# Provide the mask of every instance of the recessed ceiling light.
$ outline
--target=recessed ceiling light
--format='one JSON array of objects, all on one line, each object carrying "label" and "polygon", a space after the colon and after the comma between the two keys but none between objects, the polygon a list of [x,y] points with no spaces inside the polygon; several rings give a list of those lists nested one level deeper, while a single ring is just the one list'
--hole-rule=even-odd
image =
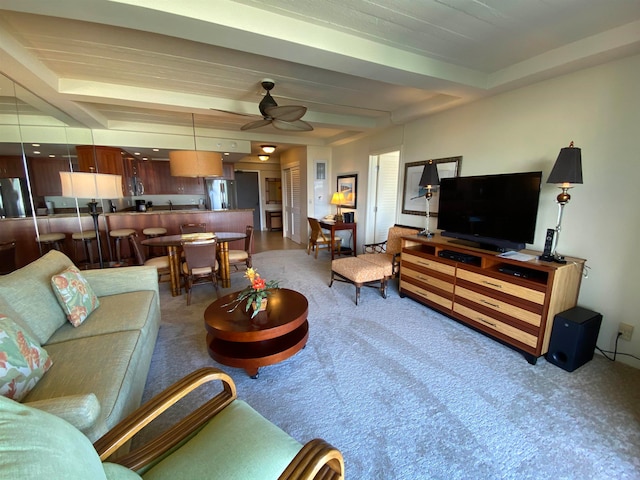
[{"label": "recessed ceiling light", "polygon": [[139,152],[134,152],[134,155],[138,156],[142,154]]},{"label": "recessed ceiling light", "polygon": [[33,143],[32,146],[34,147],[38,147],[41,145],[37,143]]},{"label": "recessed ceiling light", "polygon": [[224,152],[225,157],[226,156],[230,155],[229,152]]},{"label": "recessed ceiling light", "polygon": [[51,154],[50,153],[49,158],[54,158],[57,156],[53,154]]},{"label": "recessed ceiling light", "polygon": [[160,150],[157,148],[153,148],[154,153],[155,152],[159,152]]},{"label": "recessed ceiling light", "polygon": [[38,151],[34,151],[33,153],[34,155],[38,155],[42,152]]}]

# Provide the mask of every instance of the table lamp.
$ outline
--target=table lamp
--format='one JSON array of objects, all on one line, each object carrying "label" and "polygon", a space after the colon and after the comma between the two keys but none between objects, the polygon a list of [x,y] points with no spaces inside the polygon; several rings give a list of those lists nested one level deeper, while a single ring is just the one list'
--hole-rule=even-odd
[{"label": "table lamp", "polygon": [[122,187],[122,177],[118,175],[78,172],[59,172],[61,181],[63,197],[80,198],[88,198],[92,200],[88,203],[89,208],[89,212],[93,219],[96,236],[100,268],[104,268],[98,220],[99,214],[96,199],[117,198],[123,198]]},{"label": "table lamp", "polygon": [[581,149],[574,146],[573,140],[569,146],[562,148],[553,167],[547,182],[557,184],[562,191],[557,197],[556,200],[559,207],[557,222],[550,260],[559,263],[566,263],[563,256],[559,256],[556,251],[559,238],[564,207],[569,201],[571,197],[568,190],[576,184],[583,184],[581,161]]},{"label": "table lamp", "polygon": [[430,200],[433,196],[432,189],[440,184],[436,163],[435,165],[431,159],[425,166],[418,185],[426,189],[425,195],[426,203],[426,228],[417,234],[419,235],[429,237],[433,235],[429,230],[430,210]]},{"label": "table lamp", "polygon": [[341,212],[341,207],[345,202],[345,197],[343,192],[335,192],[333,195],[330,203],[337,206],[337,212],[335,218],[335,222],[343,222],[344,218]]}]

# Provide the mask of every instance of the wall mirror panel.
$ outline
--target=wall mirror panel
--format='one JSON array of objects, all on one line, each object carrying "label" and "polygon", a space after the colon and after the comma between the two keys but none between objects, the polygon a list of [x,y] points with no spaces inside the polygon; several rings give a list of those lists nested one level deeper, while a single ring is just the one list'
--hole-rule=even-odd
[{"label": "wall mirror panel", "polygon": [[282,195],[281,178],[265,178],[266,185],[265,192],[266,193],[265,198],[267,204],[282,204]]}]

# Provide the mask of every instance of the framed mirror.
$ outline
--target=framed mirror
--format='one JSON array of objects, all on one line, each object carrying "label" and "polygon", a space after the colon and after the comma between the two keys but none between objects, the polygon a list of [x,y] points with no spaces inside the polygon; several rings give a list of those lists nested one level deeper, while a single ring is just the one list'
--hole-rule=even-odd
[{"label": "framed mirror", "polygon": [[282,195],[281,178],[265,178],[266,186],[265,190],[266,194],[266,204],[282,204]]}]

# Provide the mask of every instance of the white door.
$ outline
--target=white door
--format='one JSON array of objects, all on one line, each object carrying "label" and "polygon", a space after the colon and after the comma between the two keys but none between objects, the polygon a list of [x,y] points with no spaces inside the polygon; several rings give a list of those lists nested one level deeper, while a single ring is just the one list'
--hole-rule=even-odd
[{"label": "white door", "polygon": [[283,222],[284,236],[292,240],[297,243],[301,243],[301,198],[300,169],[299,165],[284,169],[283,176],[283,210]]},{"label": "white door", "polygon": [[382,242],[387,239],[389,228],[395,224],[397,216],[397,199],[400,156],[399,150],[370,156],[370,183],[373,187],[370,194],[368,218],[372,220],[367,224],[366,243]]}]

